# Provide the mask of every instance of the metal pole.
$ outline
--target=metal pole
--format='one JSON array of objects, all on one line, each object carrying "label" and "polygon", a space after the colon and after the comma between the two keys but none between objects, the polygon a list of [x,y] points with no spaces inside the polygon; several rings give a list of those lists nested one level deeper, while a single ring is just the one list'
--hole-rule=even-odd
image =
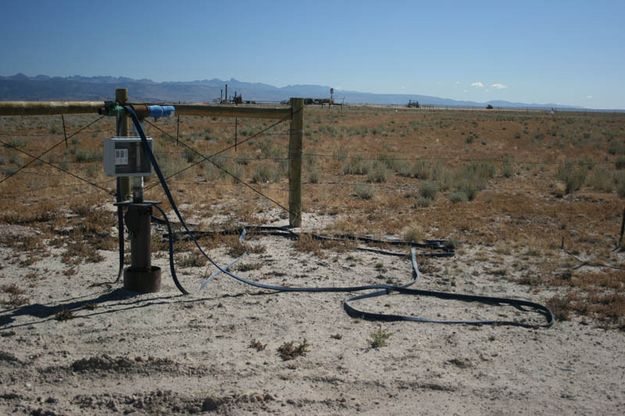
[{"label": "metal pole", "polygon": [[[152,204],[143,202],[143,177],[133,177],[133,188],[131,193],[129,177],[120,177],[117,182],[118,188],[118,202],[127,201],[132,197],[132,203],[128,204],[125,220],[129,233],[131,252],[131,265],[124,270],[124,289],[144,293],[159,292],[161,283],[161,268],[151,266],[151,226]],[[117,136],[123,137],[128,136],[128,116],[124,113],[117,118]],[[115,100],[121,104],[128,103],[128,90],[121,88],[115,90]]]},{"label": "metal pole", "polygon": [[[130,181],[128,177],[119,177],[117,182],[118,188],[118,194],[120,194],[123,200],[127,200],[131,198]],[[116,135],[120,137],[128,136],[128,119],[126,114],[121,114],[116,121]],[[115,90],[115,100],[121,104],[127,103],[128,99],[128,90],[123,88],[119,88]]]},{"label": "metal pole", "polygon": [[301,222],[302,201],[301,196],[301,168],[302,152],[303,130],[303,118],[304,102],[303,98],[290,98],[291,110],[291,115],[289,145],[289,223],[290,227],[301,227]]}]

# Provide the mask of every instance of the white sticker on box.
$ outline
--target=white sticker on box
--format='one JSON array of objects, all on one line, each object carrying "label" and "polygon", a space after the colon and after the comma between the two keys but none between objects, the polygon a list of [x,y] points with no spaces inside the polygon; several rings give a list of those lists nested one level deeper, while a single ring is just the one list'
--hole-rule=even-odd
[{"label": "white sticker on box", "polygon": [[128,163],[128,149],[115,149],[115,165],[127,165]]}]

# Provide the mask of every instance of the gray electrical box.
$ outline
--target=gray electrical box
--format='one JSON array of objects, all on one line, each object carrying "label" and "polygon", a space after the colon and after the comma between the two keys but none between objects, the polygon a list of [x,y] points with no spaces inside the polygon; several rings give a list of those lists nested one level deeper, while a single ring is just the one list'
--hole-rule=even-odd
[{"label": "gray electrical box", "polygon": [[[151,175],[151,166],[149,158],[144,149],[140,137],[114,137],[105,141],[104,146],[104,171],[107,176],[147,176]],[[147,139],[150,149],[152,149],[152,139],[148,137]]]}]

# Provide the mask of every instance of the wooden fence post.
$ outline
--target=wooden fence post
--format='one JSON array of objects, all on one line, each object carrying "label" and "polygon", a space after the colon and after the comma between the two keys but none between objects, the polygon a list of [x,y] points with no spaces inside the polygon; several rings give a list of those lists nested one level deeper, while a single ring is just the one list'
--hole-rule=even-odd
[{"label": "wooden fence post", "polygon": [[303,98],[290,98],[291,112],[289,146],[289,227],[301,227],[301,222],[302,203],[301,192],[302,160],[303,122],[304,102]]}]

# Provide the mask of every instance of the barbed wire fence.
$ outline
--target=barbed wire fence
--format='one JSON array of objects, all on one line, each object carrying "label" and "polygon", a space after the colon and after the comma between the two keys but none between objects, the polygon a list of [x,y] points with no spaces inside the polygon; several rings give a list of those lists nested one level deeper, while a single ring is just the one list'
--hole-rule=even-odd
[{"label": "barbed wire fence", "polygon": [[[290,118],[284,118],[264,126],[254,132],[248,127],[242,130],[238,120],[227,122],[215,119],[208,123],[210,131],[234,129],[234,137],[223,139],[226,142],[232,142],[216,152],[206,153],[198,150],[195,142],[192,137],[197,132],[184,132],[179,119],[162,126],[145,118],[144,123],[162,138],[162,142],[169,146],[175,146],[190,152],[195,160],[187,160],[185,166],[168,174],[167,178],[181,185],[201,185],[199,181],[183,181],[178,178],[195,167],[207,164],[214,167],[236,182],[285,211],[290,212],[284,204],[263,192],[263,184],[251,184],[239,173],[228,168],[231,162],[242,164],[266,161],[290,163],[291,159],[287,156],[248,155],[233,155],[228,152],[261,140],[273,140],[288,136],[289,130],[279,131],[278,127]],[[68,134],[65,118],[61,117],[63,129],[55,134],[35,133],[17,135],[13,132],[8,133],[0,131],[0,143],[5,149],[29,157],[28,161],[18,166],[11,171],[3,170],[4,177],[0,178],[0,186],[6,186],[6,182],[18,175],[43,175],[32,167],[37,162],[52,168],[109,195],[115,194],[110,186],[114,183],[114,178],[98,182],[78,174],[75,168],[67,168],[66,165],[83,165],[83,162],[65,162],[63,166],[44,158],[62,145],[78,147],[80,140],[80,134],[86,132],[105,117],[98,117],[77,128],[73,133]],[[352,160],[377,163],[416,163],[420,162],[435,163],[447,162],[460,163],[478,163],[501,164],[513,162],[518,165],[548,166],[561,165],[563,161],[555,160],[534,161],[502,157],[474,157],[408,156],[401,152],[388,151],[374,156],[366,152],[339,155],[334,153],[303,152],[303,161],[331,160],[342,164]],[[383,181],[356,181],[350,180],[302,181],[307,186],[353,187],[366,185],[381,188],[399,190],[416,186],[414,183],[394,183],[388,184]],[[62,137],[44,150],[36,154],[11,141],[8,137],[31,138],[40,139],[45,137],[52,138],[57,135]],[[61,185],[43,186],[34,190],[62,188],[71,184]],[[363,176],[338,173],[335,175],[353,178]],[[157,183],[146,185],[146,191],[156,187]],[[215,134],[216,142],[222,140],[223,135]],[[597,162],[598,166],[609,165],[609,162]],[[196,130],[185,122],[184,127],[189,126],[188,130]],[[166,131],[167,127],[174,128],[175,132]],[[396,171],[393,175],[403,176]],[[244,133],[239,139],[239,131]],[[200,134],[206,131],[200,128]]]}]

